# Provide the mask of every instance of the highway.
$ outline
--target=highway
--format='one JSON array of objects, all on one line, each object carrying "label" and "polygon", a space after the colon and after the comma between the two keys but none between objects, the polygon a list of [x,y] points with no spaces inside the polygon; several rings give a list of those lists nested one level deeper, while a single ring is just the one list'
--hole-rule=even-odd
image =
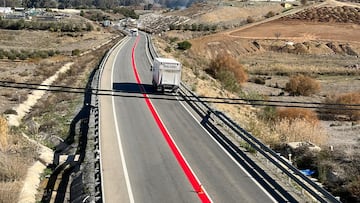
[{"label": "highway", "polygon": [[235,161],[223,148],[203,127],[200,120],[192,115],[183,101],[179,101],[176,95],[168,93],[164,94],[155,94],[151,87],[151,78],[150,63],[146,54],[146,37],[141,33],[138,37],[128,37],[123,42],[110,56],[103,71],[100,84],[101,89],[114,90],[116,96],[100,96],[100,125],[101,157],[103,180],[103,192],[104,202],[243,202],[269,202],[282,201],[277,197],[271,197],[269,190],[265,190],[249,173],[245,172],[240,163]]}]

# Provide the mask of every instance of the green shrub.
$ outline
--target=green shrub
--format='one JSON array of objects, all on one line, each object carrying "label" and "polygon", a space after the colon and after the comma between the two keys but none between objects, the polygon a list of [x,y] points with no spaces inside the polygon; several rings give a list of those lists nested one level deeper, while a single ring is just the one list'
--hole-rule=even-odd
[{"label": "green shrub", "polygon": [[256,83],[257,84],[261,84],[262,85],[266,84],[266,79],[262,77],[255,77],[253,78],[249,81]]},{"label": "green shrub", "polygon": [[169,27],[170,30],[175,30],[176,29],[176,25],[174,24],[170,24]]},{"label": "green shrub", "polygon": [[287,91],[291,94],[289,95],[298,96],[300,95],[305,96],[309,96],[313,94],[318,93],[320,90],[320,83],[314,79],[310,77],[302,75],[297,75],[299,76],[295,76],[291,77],[288,83],[286,83],[285,91]]},{"label": "green shrub", "polygon": [[196,24],[192,24],[191,27],[191,31],[197,31],[198,27],[198,25]]},{"label": "green shrub", "polygon": [[17,58],[15,54],[10,52],[8,52],[7,56],[9,60],[15,60]]},{"label": "green shrub", "polygon": [[136,14],[134,10],[122,7],[120,7],[113,9],[114,14],[115,13],[119,13],[125,16],[125,17],[129,17],[134,19],[138,19],[139,17],[140,16]]},{"label": "green shrub", "polygon": [[169,39],[171,44],[172,43],[173,43],[179,40],[179,38],[177,37],[170,37]]},{"label": "green shrub", "polygon": [[[255,91],[245,92],[242,91],[239,93],[239,97],[247,100],[266,100],[268,99],[267,96],[260,94],[259,93]],[[250,103],[255,104],[263,103],[263,101],[249,101]]]},{"label": "green shrub", "polygon": [[250,16],[248,16],[247,19],[247,23],[251,23],[255,22],[254,18]]},{"label": "green shrub", "polygon": [[185,50],[190,49],[192,45],[191,43],[187,41],[182,41],[184,42],[180,42],[176,45],[178,45],[178,49]]},{"label": "green shrub", "polygon": [[218,27],[217,25],[212,25],[211,27],[211,31],[216,31]]},{"label": "green shrub", "polygon": [[54,50],[48,50],[47,54],[49,54],[47,55],[51,57],[54,56],[56,54]]},{"label": "green shrub", "polygon": [[81,52],[79,49],[76,49],[72,50],[72,56],[79,56]]},{"label": "green shrub", "polygon": [[94,29],[93,25],[90,23],[86,23],[86,31],[93,31]]},{"label": "green shrub", "polygon": [[44,58],[48,58],[49,57],[48,52],[44,51],[38,51],[38,53],[39,57]]},{"label": "green shrub", "polygon": [[217,75],[217,79],[219,79],[226,90],[233,92],[238,92],[242,89],[237,81],[235,76],[233,72],[226,70],[221,70]]},{"label": "green shrub", "polygon": [[29,56],[25,53],[21,53],[18,58],[21,60],[26,60],[28,57]]},{"label": "green shrub", "polygon": [[204,25],[203,24],[199,24],[197,27],[197,31],[203,31],[204,29]]},{"label": "green shrub", "polygon": [[191,29],[191,26],[189,24],[185,24],[183,27],[184,30],[186,31]]},{"label": "green shrub", "polygon": [[165,49],[166,52],[169,53],[171,52],[171,47],[169,46],[168,45]]},{"label": "green shrub", "polygon": [[269,11],[265,16],[267,18],[269,18],[275,16],[275,13],[273,11]]},{"label": "green shrub", "polygon": [[263,120],[266,121],[274,121],[276,118],[276,107],[271,106],[267,106],[263,108],[262,108],[260,112],[258,113],[258,117]]}]

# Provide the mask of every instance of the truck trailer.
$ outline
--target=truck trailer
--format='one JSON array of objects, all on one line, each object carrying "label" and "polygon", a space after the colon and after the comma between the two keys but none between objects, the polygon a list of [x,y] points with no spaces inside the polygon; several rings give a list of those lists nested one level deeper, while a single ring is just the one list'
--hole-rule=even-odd
[{"label": "truck trailer", "polygon": [[173,59],[169,58],[155,58],[153,64],[151,68],[153,77],[152,78],[152,84],[155,90],[165,92],[163,91],[168,90],[174,92],[178,90],[181,80],[181,71],[182,67],[181,63]]}]

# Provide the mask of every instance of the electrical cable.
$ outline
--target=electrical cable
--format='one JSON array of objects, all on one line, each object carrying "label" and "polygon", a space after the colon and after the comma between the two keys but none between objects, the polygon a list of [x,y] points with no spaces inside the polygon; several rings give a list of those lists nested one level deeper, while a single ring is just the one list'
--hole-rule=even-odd
[{"label": "electrical cable", "polygon": [[[360,104],[349,104],[331,103],[309,102],[286,101],[276,100],[271,101],[269,100],[257,100],[253,99],[233,98],[210,97],[204,96],[186,96],[192,100],[190,101],[198,102],[219,103],[237,105],[260,106],[280,107],[299,108],[321,109],[340,110],[348,111],[353,110],[360,110],[360,108],[355,108],[360,106]],[[57,85],[45,85],[33,83],[24,83],[8,81],[0,81],[0,87],[12,88],[19,89],[40,90],[56,92],[71,93],[83,94],[87,92],[98,95],[109,96],[136,97],[143,97],[138,95],[128,95],[130,94],[123,95],[119,93],[141,93],[140,91],[136,92],[132,92],[117,90],[109,90],[99,89],[85,88],[73,87]],[[149,97],[152,99],[154,99],[179,100],[175,98],[173,99],[169,98]],[[202,98],[202,101],[198,100]]]}]

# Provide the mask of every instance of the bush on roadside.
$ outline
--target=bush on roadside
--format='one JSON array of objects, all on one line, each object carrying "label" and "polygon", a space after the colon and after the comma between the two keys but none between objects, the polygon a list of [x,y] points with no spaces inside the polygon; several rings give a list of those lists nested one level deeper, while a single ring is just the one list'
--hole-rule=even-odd
[{"label": "bush on roadside", "polygon": [[79,49],[76,49],[72,50],[72,56],[79,56],[81,52]]},{"label": "bush on roadside", "polygon": [[275,13],[273,11],[269,11],[265,16],[267,18],[269,18],[275,16]]},{"label": "bush on roadside", "polygon": [[168,46],[164,49],[167,53],[170,53],[171,52],[171,48],[172,47]]},{"label": "bush on roadside", "polygon": [[224,71],[220,71],[217,75],[217,80],[218,78],[221,82],[224,88],[229,91],[234,92],[240,92],[241,88],[239,84],[236,79],[235,73],[228,70],[222,70]]},{"label": "bush on roadside", "polygon": [[298,96],[309,96],[313,94],[318,93],[320,90],[320,83],[314,79],[310,77],[302,75],[298,75],[296,76],[292,76],[289,81],[290,82],[286,83],[285,91],[287,91],[291,94],[289,95]]},{"label": "bush on roadside", "polygon": [[248,16],[247,19],[247,23],[251,23],[255,22],[255,20],[252,16]]},{"label": "bush on roadside", "polygon": [[250,81],[254,83],[263,85],[266,84],[266,79],[262,77],[253,77],[255,78],[251,78]]},{"label": "bush on roadside", "polygon": [[182,41],[184,42],[180,42],[176,45],[178,45],[178,49],[185,50],[190,49],[192,45],[189,41]]},{"label": "bush on roadside", "polygon": [[231,72],[238,83],[241,84],[246,82],[248,78],[247,74],[244,69],[242,65],[234,58],[231,55],[227,54],[218,54],[216,58],[212,60],[208,69],[206,69],[206,72],[211,75],[215,78],[219,78],[219,76],[224,74],[223,71],[227,71]]}]

